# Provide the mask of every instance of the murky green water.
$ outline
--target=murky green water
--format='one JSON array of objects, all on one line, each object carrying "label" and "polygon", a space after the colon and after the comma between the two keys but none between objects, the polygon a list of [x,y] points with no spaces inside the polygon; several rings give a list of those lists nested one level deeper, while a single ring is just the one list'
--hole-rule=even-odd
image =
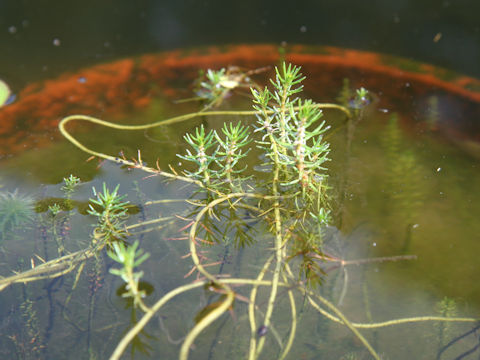
[{"label": "murky green water", "polygon": [[[343,267],[321,264],[326,273],[319,291],[354,322],[375,322],[414,316],[439,315],[479,317],[480,295],[478,257],[480,242],[480,161],[478,103],[470,103],[466,114],[446,97],[430,97],[412,98],[402,79],[390,84],[407,95],[408,103],[396,103],[399,114],[397,124],[391,120],[392,110],[382,105],[382,93],[351,132],[335,111],[325,111],[327,121],[332,125],[329,171],[335,220],[328,229],[325,248],[328,253],[353,263]],[[65,1],[0,1],[0,80],[7,82],[18,102],[20,90],[30,85],[41,94],[43,81],[83,67],[152,52],[188,47],[257,42],[297,44],[330,45],[409,57],[479,77],[480,33],[478,21],[480,2],[450,1],[381,1],[374,5],[352,0],[324,2],[216,2],[211,0],[192,2],[112,2],[86,1],[65,5]],[[130,213],[129,224],[177,215],[188,218],[192,207],[183,201],[194,196],[194,188],[179,182],[165,184],[160,178],[105,162],[98,162],[61,139],[49,123],[30,139],[25,114],[16,121],[12,134],[28,131],[17,140],[28,148],[0,153],[0,278],[31,269],[58,256],[60,247],[68,254],[89,247],[96,219],[86,214],[93,187],[100,190],[104,181],[112,190],[116,185],[136,207]],[[118,294],[123,282],[108,271],[117,266],[104,252],[63,277],[13,284],[0,292],[0,359],[107,359],[141,313]],[[443,324],[428,322],[360,330],[384,359],[475,359],[480,355],[477,323]],[[88,146],[115,155],[121,151],[130,159],[141,149],[143,160],[167,170],[169,164],[180,170],[183,162],[174,155],[185,151],[182,135],[202,123],[217,130],[223,121],[254,121],[243,117],[199,119],[142,132],[121,132],[80,124],[73,133]],[[192,266],[185,237],[188,221],[177,217],[172,221],[144,227],[132,235],[151,256],[142,266],[148,305],[179,285],[194,281],[196,273],[185,278]],[[201,288],[175,298],[151,321],[123,358],[176,359],[182,342],[200,311],[221,296]],[[319,314],[298,292],[296,296],[298,330],[288,359],[370,359],[369,354],[349,330]],[[240,211],[230,224],[225,218],[215,224],[219,230],[238,223],[246,239],[257,240],[253,246],[238,249],[230,243],[201,248],[209,261],[220,263],[209,268],[215,274],[255,278],[271,251],[272,237],[249,211]],[[189,359],[246,359],[250,332],[245,299],[237,298],[232,312],[227,312],[197,339]],[[94,113],[106,120],[128,124],[145,123],[197,110],[196,103],[174,104],[171,98],[158,97],[150,107],[141,111],[110,113],[95,102]],[[292,324],[287,292],[280,289],[272,327],[268,329],[262,359],[276,359]],[[327,86],[328,99],[315,94],[322,81],[311,80],[305,92],[316,101],[334,101],[341,88],[342,73],[337,82]],[[83,181],[68,203],[62,190],[62,179],[73,173]],[[61,107],[69,94],[60,88],[56,102],[29,102],[33,109],[48,110]],[[228,109],[251,109],[251,104],[242,96],[234,96],[224,105]],[[418,259],[392,262],[354,261],[402,255],[416,255]],[[4,203],[16,200],[18,219],[6,216]],[[186,89],[191,79],[179,79],[177,85],[185,98],[191,95]],[[262,289],[256,303],[265,311],[269,293]],[[358,84],[368,81],[368,74],[353,70]],[[54,217],[46,209],[57,202],[62,210]],[[234,288],[239,295],[249,297],[250,286]],[[458,136],[457,120],[470,129]],[[439,112],[440,126],[425,114]],[[412,64],[403,59],[395,65],[404,69]],[[0,110],[0,133],[7,125]],[[159,84],[147,84],[155,97]],[[180,200],[161,204],[150,204],[155,200]],[[77,78],[73,82],[80,87],[87,78]],[[252,152],[250,167],[259,161]],[[427,96],[441,91],[433,86]],[[71,113],[67,108],[59,117]]]},{"label": "murky green water", "polygon": [[[477,283],[480,224],[476,215],[480,213],[480,171],[478,159],[427,126],[414,126],[407,118],[382,111],[373,104],[364,111],[360,121],[349,130],[342,118],[332,111],[325,111],[325,117],[332,126],[330,174],[335,220],[328,232],[325,248],[332,255],[354,262],[343,267],[325,266],[326,275],[319,291],[355,322],[375,322],[407,317],[441,314],[439,302],[452,304],[449,315],[478,317],[480,287]],[[181,215],[159,227],[148,225],[130,239],[140,239],[142,248],[152,255],[143,266],[145,287],[154,291],[146,298],[150,304],[175,287],[195,280],[195,274],[185,277],[192,270],[184,231],[191,208],[184,200],[194,196],[193,188],[177,182],[166,184],[160,178],[105,162],[87,161],[88,156],[61,139],[49,146],[16,154],[0,163],[1,192],[17,192],[31,198],[30,202],[43,206],[19,227],[2,232],[0,270],[3,277],[27,269],[58,256],[60,244],[70,253],[87,247],[95,220],[85,213],[92,186],[99,190],[104,181],[111,188],[120,183],[120,189],[137,208],[129,217],[129,223]],[[1,298],[0,355],[5,358],[72,358],[107,358],[141,312],[117,294],[122,281],[107,271],[116,264],[102,253],[86,262],[80,273],[76,270],[63,277],[13,285],[3,290]],[[170,163],[178,170],[183,166],[175,154],[184,152],[182,135],[201,123],[211,128],[220,128],[222,122],[239,118],[204,118],[167,127],[133,133],[107,130],[96,126],[77,126],[74,134],[87,145],[109,154],[124,153],[127,158],[135,157],[140,148],[143,160],[167,170]],[[183,338],[193,325],[195,315],[219,296],[201,288],[173,300],[149,324],[134,343],[135,358],[176,358]],[[289,359],[367,359],[370,355],[346,328],[323,317],[297,293],[298,331]],[[434,359],[441,347],[475,327],[474,323],[442,325],[428,322],[361,331],[384,359]],[[232,221],[242,221],[242,232],[254,245],[237,249],[227,235],[225,244],[202,247],[203,255],[216,264],[210,269],[213,273],[238,277],[256,277],[269,253],[271,240],[265,224],[257,222],[248,211],[240,211]],[[191,352],[190,359],[245,358],[250,332],[244,298],[238,298],[232,312],[226,313],[200,336]],[[199,109],[196,103],[172,104],[170,99],[160,99],[146,110],[105,119],[125,123],[145,123]],[[280,290],[272,327],[268,333],[263,358],[276,358],[291,324],[287,293]],[[78,175],[83,183],[73,197],[74,209],[51,216],[44,205],[63,202],[60,180],[70,174]],[[440,359],[453,359],[475,348],[479,341],[471,334],[447,347]],[[353,260],[416,254],[416,260],[355,263]],[[250,103],[241,97],[233,97],[224,107],[250,109]],[[226,218],[215,223],[220,234],[231,223]],[[268,299],[268,291],[261,291],[257,303],[264,308]],[[249,286],[234,289],[245,298],[249,296]],[[153,200],[182,200],[166,204],[149,204]],[[250,167],[259,161],[252,153]],[[254,119],[241,119],[247,124]]]}]

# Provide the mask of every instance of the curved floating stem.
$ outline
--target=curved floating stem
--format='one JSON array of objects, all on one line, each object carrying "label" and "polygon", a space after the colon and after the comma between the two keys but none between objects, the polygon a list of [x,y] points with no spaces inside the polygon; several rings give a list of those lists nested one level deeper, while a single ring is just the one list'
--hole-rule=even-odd
[{"label": "curved floating stem", "polygon": [[[137,322],[135,326],[131,328],[118,344],[111,356],[109,360],[118,360],[122,355],[131,341],[138,335],[154,315],[169,301],[178,295],[191,290],[201,287],[210,282],[209,280],[203,280],[178,287],[166,294],[151,307],[149,312],[145,313],[141,319]],[[222,279],[223,284],[240,284],[262,286],[271,286],[272,282],[264,280],[260,281],[252,279],[233,278],[231,279]],[[290,285],[284,283],[280,283],[279,286],[286,287]]]},{"label": "curved floating stem", "polygon": [[[258,285],[254,285],[250,293],[250,302],[248,308],[248,313],[251,332],[250,341],[249,360],[255,359],[256,347],[257,328],[255,318],[255,307],[256,297],[258,290]],[[260,281],[262,280],[268,268],[273,260],[273,254],[267,260],[264,265],[257,277],[257,280]]]},{"label": "curved floating stem", "polygon": [[[119,158],[90,149],[81,143],[67,131],[66,126],[69,122],[78,121],[84,121],[102,126],[119,130],[132,131],[144,130],[173,124],[185,121],[202,116],[250,116],[259,114],[260,111],[252,110],[250,111],[201,111],[178,116],[143,125],[125,125],[113,123],[90,116],[84,115],[71,115],[64,118],[58,123],[59,130],[63,136],[79,149],[93,156],[134,167],[138,167],[147,172],[158,174],[170,178],[178,178],[184,181],[196,183],[202,186],[201,182],[185,177],[183,177],[144,166],[128,160]],[[335,109],[344,113],[349,119],[352,115],[348,109],[340,105],[327,103],[319,103],[314,106],[321,109]],[[266,114],[272,114],[274,111],[267,111]]]}]

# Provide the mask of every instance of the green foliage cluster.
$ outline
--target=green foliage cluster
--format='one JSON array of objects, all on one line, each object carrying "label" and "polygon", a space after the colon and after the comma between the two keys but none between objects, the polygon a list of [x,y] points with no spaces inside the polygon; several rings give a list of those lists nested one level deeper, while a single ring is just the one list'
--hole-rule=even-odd
[{"label": "green foliage cluster", "polygon": [[200,81],[199,88],[197,91],[198,96],[202,99],[206,101],[207,107],[215,106],[219,104],[223,99],[227,90],[230,88],[223,86],[229,84],[224,82],[228,81],[227,70],[223,68],[217,71],[208,69],[205,75],[205,81]]},{"label": "green foliage cluster", "polygon": [[[244,175],[247,166],[242,161],[254,145],[263,151],[261,158],[260,168],[270,168],[269,176],[262,181],[253,181],[252,185],[259,196],[287,197],[282,201],[283,210],[294,218],[294,226],[288,231],[295,235],[290,242],[288,260],[301,255],[301,263],[300,278],[304,277],[309,284],[318,284],[321,280],[321,270],[314,256],[321,256],[322,228],[330,222],[330,213],[327,202],[326,169],[325,164],[328,160],[329,145],[324,139],[324,134],[329,128],[324,120],[322,110],[312,100],[303,100],[298,96],[303,90],[302,82],[305,78],[300,72],[300,67],[285,64],[280,68],[276,68],[276,78],[271,81],[272,91],[267,87],[261,90],[251,89],[256,117],[254,128],[240,124],[224,123],[221,136],[214,130],[206,132],[202,124],[193,134],[187,134],[183,137],[193,150],[187,150],[186,155],[178,155],[181,159],[194,163],[195,171],[184,171],[188,177],[202,182],[206,190],[211,192],[211,197],[219,196],[244,189],[248,176]],[[272,227],[278,226],[282,227],[280,219],[271,219]],[[217,75],[224,76],[221,69]],[[213,80],[217,78],[209,71]]]},{"label": "green foliage cluster", "polygon": [[201,181],[205,186],[215,188],[221,188],[226,184],[233,185],[233,180],[246,180],[238,177],[246,168],[238,168],[238,162],[245,157],[248,151],[242,153],[242,149],[250,142],[248,128],[239,123],[235,125],[224,123],[222,130],[224,140],[214,129],[206,134],[203,125],[196,129],[195,134],[186,134],[184,137],[185,141],[193,148],[193,153],[187,149],[187,155],[177,155],[182,159],[194,163],[198,170],[192,172],[185,170],[186,175],[193,179]]},{"label": "green foliage cluster", "polygon": [[61,189],[65,194],[68,198],[70,198],[81,182],[80,178],[77,177],[72,174],[70,174],[70,176],[66,178],[62,179],[64,180],[64,184]]},{"label": "green foliage cluster", "polygon": [[[267,88],[252,87],[253,111],[205,111],[222,103],[227,93],[246,80],[246,74],[232,69],[207,72],[205,81],[200,82],[201,95],[207,104],[202,111],[144,125],[120,125],[81,115],[70,116],[62,120],[59,126],[61,133],[76,146],[89,154],[170,180],[175,180],[196,187],[191,198],[180,200],[189,206],[185,213],[151,219],[143,218],[134,224],[126,224],[131,205],[119,191],[119,184],[111,191],[104,182],[101,192],[94,188],[88,211],[97,221],[89,248],[72,253],[65,251],[62,240],[65,226],[61,212],[73,209],[72,194],[81,182],[74,175],[64,179],[63,190],[67,206],[49,203],[48,218],[53,225],[53,232],[59,251],[59,257],[15,276],[0,279],[0,290],[14,283],[57,277],[78,268],[72,291],[79,280],[87,259],[97,256],[99,251],[106,247],[108,256],[120,265],[109,272],[122,278],[124,285],[119,294],[132,302],[132,327],[119,342],[110,359],[120,359],[130,343],[134,349],[148,349],[139,339],[145,326],[165,305],[177,296],[202,287],[212,292],[211,301],[198,312],[193,325],[181,342],[179,359],[186,360],[198,336],[226,312],[232,310],[236,299],[246,304],[250,329],[250,341],[243,353],[250,360],[260,358],[272,333],[279,345],[276,358],[285,359],[292,348],[299,319],[297,304],[300,298],[304,305],[309,304],[321,315],[348,328],[375,360],[381,358],[358,329],[374,329],[402,323],[424,321],[478,321],[470,318],[454,319],[454,307],[446,302],[440,306],[443,317],[425,317],[393,320],[380,323],[352,323],[317,290],[323,279],[323,261],[332,261],[337,268],[356,263],[324,254],[323,241],[325,227],[331,222],[327,168],[330,149],[325,137],[329,127],[323,119],[322,108],[337,109],[347,116],[346,133],[350,142],[353,137],[353,129],[360,119],[364,106],[371,101],[369,92],[362,88],[353,93],[346,80],[341,96],[345,106],[315,103],[301,98],[303,76],[299,67],[283,63]],[[189,147],[184,154],[177,155],[188,164],[179,175],[171,166],[171,173],[147,166],[140,158],[131,160],[108,155],[87,148],[66,131],[65,126],[69,121],[80,120],[124,130],[144,130],[202,116],[218,115],[254,116],[252,124],[227,122],[218,132],[203,125],[183,137]],[[192,266],[185,278],[196,272],[197,279],[179,286],[162,295],[154,304],[146,304],[145,298],[151,290],[142,279],[144,274],[139,268],[150,256],[141,250],[139,240],[129,244],[132,235],[179,224],[178,219],[189,222],[179,230],[182,235],[177,240],[185,240]],[[250,220],[261,223],[268,234],[255,240],[269,242],[261,248],[267,252],[256,277],[221,276],[221,271],[230,245],[256,245],[246,229]],[[22,206],[12,203],[6,207],[0,203],[0,230],[8,231],[30,217],[33,202],[24,199]],[[411,172],[414,161],[405,154],[403,162],[395,157],[402,145],[393,119],[386,135],[386,154],[398,168],[391,167],[392,173]],[[226,250],[222,260],[210,263],[203,245],[207,241],[211,246],[222,241]],[[280,296],[290,313],[291,323],[287,326],[275,324]],[[261,154],[258,166],[249,170],[247,158],[259,150]],[[142,202],[144,206],[179,200],[163,199]],[[157,316],[169,342],[173,342],[162,321],[162,316]],[[0,193],[0,197],[10,200],[18,194]],[[398,258],[375,258],[380,261],[412,258],[405,256]],[[392,178],[391,189],[401,185]],[[144,313],[138,321],[136,312],[139,308]],[[237,284],[250,293],[242,295]],[[361,259],[357,263],[365,263],[376,259]],[[266,173],[254,173],[259,169],[269,169]],[[344,358],[355,358],[357,353],[351,353]],[[269,293],[257,295],[263,288]],[[95,289],[99,286],[95,275]],[[352,118],[350,108],[357,116]],[[406,199],[415,205],[415,199]],[[223,325],[219,325],[218,335]],[[445,327],[438,329],[444,333]]]},{"label": "green foliage cluster", "polygon": [[88,211],[89,214],[97,217],[98,221],[97,227],[95,230],[94,244],[100,241],[109,245],[114,241],[123,239],[126,234],[124,229],[125,221],[128,215],[127,210],[128,201],[123,201],[127,195],[119,195],[118,193],[119,185],[118,184],[112,192],[107,188],[105,183],[103,183],[103,192],[99,192],[94,188],[92,188],[95,198],[91,199],[92,204],[89,205],[90,209]]},{"label": "green foliage cluster", "polygon": [[0,241],[11,235],[14,230],[31,222],[35,214],[34,207],[35,201],[31,196],[21,193],[17,190],[12,192],[4,191],[0,191]]},{"label": "green foliage cluster", "polygon": [[404,143],[399,123],[398,115],[394,113],[390,117],[384,131],[382,144],[385,152],[386,168],[386,195],[389,199],[389,211],[393,216],[394,222],[406,228],[406,234],[404,244],[404,251],[409,250],[411,244],[412,229],[420,214],[423,202],[426,196],[426,189],[422,174],[422,165],[414,154]]},{"label": "green foliage cluster", "polygon": [[324,163],[328,161],[329,145],[323,139],[323,134],[330,128],[325,125],[325,120],[316,125],[323,115],[322,111],[310,100],[303,101],[295,95],[301,92],[304,86],[300,84],[304,78],[300,73],[300,68],[284,64],[282,70],[276,69],[276,80],[272,82],[274,90],[265,89],[260,91],[252,89],[252,93],[254,97],[254,109],[258,111],[256,132],[262,133],[262,140],[257,142],[258,146],[264,150],[267,161],[264,165],[279,167],[279,177],[282,186],[300,185],[304,197],[311,191],[320,191],[322,180],[326,178]]},{"label": "green foliage cluster", "polygon": [[[251,141],[253,133],[260,133],[260,138],[255,139],[254,144],[264,151],[263,161],[259,167],[274,169],[278,167],[278,177],[279,185],[293,191],[301,191],[305,198],[324,189],[321,182],[326,179],[325,164],[328,160],[329,146],[323,139],[323,135],[329,128],[324,121],[319,122],[323,115],[321,109],[310,100],[302,100],[295,95],[303,90],[301,83],[304,78],[300,73],[300,68],[284,64],[282,69],[276,69],[276,79],[272,83],[274,90],[265,89],[261,90],[252,89],[254,108],[256,112],[257,121],[253,130],[249,127],[241,124],[224,123],[221,136],[214,130],[206,132],[203,125],[196,129],[194,134],[186,134],[184,138],[194,151],[187,150],[187,155],[177,156],[196,165],[196,171],[186,171],[187,176],[202,181],[205,187],[227,191],[232,187],[222,187],[222,185],[235,183],[240,185],[247,178],[240,176],[247,167],[240,162],[251,149],[243,150]],[[273,183],[269,178],[264,185]],[[219,76],[224,73],[220,69]]]},{"label": "green foliage cluster", "polygon": [[143,271],[134,271],[134,269],[140,265],[149,257],[149,253],[143,253],[142,249],[138,249],[139,243],[138,241],[130,246],[126,246],[121,240],[116,242],[112,243],[113,251],[108,251],[108,255],[115,261],[122,265],[122,268],[112,269],[109,272],[122,278],[127,285],[126,288],[126,292],[121,295],[124,297],[128,297],[132,298],[135,306],[140,305],[142,300],[146,295],[145,291],[139,288],[139,281],[143,275]]}]

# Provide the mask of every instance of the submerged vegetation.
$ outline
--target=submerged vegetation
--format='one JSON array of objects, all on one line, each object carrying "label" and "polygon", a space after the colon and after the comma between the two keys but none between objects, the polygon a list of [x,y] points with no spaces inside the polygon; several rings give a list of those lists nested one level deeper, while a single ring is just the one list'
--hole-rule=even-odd
[{"label": "submerged vegetation", "polygon": [[0,243],[8,237],[12,235],[13,231],[19,228],[19,227],[27,225],[34,217],[34,209],[35,201],[31,196],[19,193],[18,189],[12,192],[6,192],[0,191]]},{"label": "submerged vegetation", "polygon": [[[295,342],[299,322],[303,320],[308,305],[322,316],[349,329],[373,359],[383,359],[361,329],[377,329],[400,324],[430,321],[439,322],[440,346],[444,346],[444,336],[450,329],[444,322],[477,322],[472,318],[456,318],[453,303],[445,301],[438,306],[440,315],[362,323],[353,322],[321,292],[328,266],[343,268],[366,263],[414,259],[409,255],[346,261],[331,254],[325,247],[330,231],[341,219],[345,189],[332,189],[327,171],[331,148],[326,139],[330,126],[323,113],[324,108],[339,111],[345,119],[348,153],[355,127],[362,117],[362,110],[371,100],[367,90],[350,91],[347,81],[341,95],[342,105],[317,103],[301,98],[303,76],[299,67],[283,63],[276,71],[269,87],[252,86],[253,111],[225,111],[212,109],[223,103],[228,93],[240,84],[244,85],[247,75],[237,70],[208,71],[205,79],[200,84],[204,108],[198,112],[144,125],[120,125],[81,115],[68,116],[59,123],[62,134],[76,146],[91,155],[131,169],[137,169],[171,183],[188,187],[191,195],[188,199],[143,199],[141,185],[135,184],[139,202],[139,221],[128,222],[132,205],[120,191],[120,184],[111,189],[104,183],[101,191],[94,188],[88,211],[97,221],[86,249],[68,253],[63,246],[61,232],[70,216],[68,211],[61,223],[57,220],[61,212],[73,209],[71,197],[81,183],[74,175],[64,179],[62,190],[69,205],[66,209],[55,203],[49,206],[59,256],[13,276],[0,279],[0,291],[13,284],[55,278],[75,270],[74,291],[89,259],[95,263],[89,274],[89,295],[93,294],[103,285],[100,273],[105,251],[116,264],[109,271],[124,280],[121,296],[129,300],[132,311],[132,325],[112,352],[111,359],[119,359],[128,347],[148,353],[150,336],[144,330],[148,322],[156,315],[169,343],[180,344],[179,359],[186,360],[202,333],[216,328],[217,333],[210,347],[209,359],[213,356],[223,325],[218,325],[220,316],[235,318],[235,307],[245,310],[238,321],[246,324],[245,339],[230,339],[236,358],[257,359],[263,357],[283,359],[288,356]],[[66,130],[68,122],[83,121],[121,130],[143,130],[200,117],[221,116],[249,116],[251,121],[227,122],[217,129],[209,129],[206,122],[184,136],[188,148],[177,157],[184,162],[179,170],[170,165],[169,171],[147,165],[139,152],[136,159],[109,155],[87,148]],[[174,287],[154,302],[147,297],[152,293],[141,268],[154,259],[142,250],[142,235],[153,231],[166,232],[173,229],[178,236],[169,240],[181,240],[187,253],[183,258],[191,259],[191,267],[185,278],[195,275],[195,280]],[[389,197],[400,198],[405,223],[412,227],[415,207],[420,198],[416,195],[413,182],[398,184],[400,174],[413,172],[410,154],[397,155],[399,142],[393,117],[386,134],[392,138],[386,146],[388,161],[392,162]],[[178,296],[203,287],[210,297],[197,313],[190,329],[181,340],[172,338],[159,313]],[[3,233],[33,217],[33,202],[22,197],[24,205],[0,205]],[[234,249],[239,257],[241,248],[254,247],[258,265],[245,277],[238,271],[226,274],[223,269]],[[183,202],[185,209],[171,215],[142,218],[147,208],[169,202]],[[216,247],[222,248],[220,261],[212,260],[210,250]],[[254,156],[258,158],[256,168],[249,168],[247,158]],[[345,276],[341,298],[345,297],[348,284]],[[265,230],[259,237],[251,234],[257,229]],[[266,346],[267,341],[275,341],[278,347]],[[349,353],[343,358],[357,358],[355,353]],[[91,310],[88,317],[88,327],[94,314]],[[67,311],[62,315],[72,322]],[[166,246],[173,247],[167,239]]]},{"label": "submerged vegetation", "polygon": [[386,174],[385,178],[386,197],[388,198],[389,210],[393,215],[394,221],[405,229],[405,239],[403,245],[403,251],[406,252],[410,250],[412,231],[415,226],[426,191],[424,177],[422,173],[422,169],[419,165],[414,153],[410,150],[405,150],[405,146],[402,142],[402,137],[398,122],[398,118],[396,114],[392,114],[384,130],[383,145],[386,161]]}]

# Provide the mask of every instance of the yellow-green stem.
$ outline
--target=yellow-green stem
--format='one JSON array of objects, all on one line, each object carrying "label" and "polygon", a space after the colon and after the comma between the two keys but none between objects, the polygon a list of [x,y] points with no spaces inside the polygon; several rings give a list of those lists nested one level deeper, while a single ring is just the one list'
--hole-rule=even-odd
[{"label": "yellow-green stem", "polygon": [[[256,352],[256,347],[257,327],[255,319],[255,307],[256,297],[258,289],[258,285],[253,285],[250,295],[250,302],[248,308],[248,313],[250,325],[251,333],[250,341],[249,360],[254,360]],[[256,280],[261,281],[269,267],[273,259],[273,256],[270,256],[265,263],[262,269],[258,275]]]},{"label": "yellow-green stem", "polygon": [[[278,156],[278,151],[276,142],[272,134],[269,134],[270,140],[272,147],[272,151],[274,158],[274,174],[272,184],[272,195],[276,198],[273,205],[275,221],[275,242],[274,246],[276,262],[272,280],[272,285],[269,299],[267,309],[265,314],[263,326],[267,328],[270,324],[270,320],[272,315],[277,292],[282,263],[283,263],[282,248],[282,224],[280,212],[280,206],[278,198],[278,190],[280,166],[280,162]],[[257,359],[263,348],[265,341],[265,337],[260,338],[256,352]]]}]

